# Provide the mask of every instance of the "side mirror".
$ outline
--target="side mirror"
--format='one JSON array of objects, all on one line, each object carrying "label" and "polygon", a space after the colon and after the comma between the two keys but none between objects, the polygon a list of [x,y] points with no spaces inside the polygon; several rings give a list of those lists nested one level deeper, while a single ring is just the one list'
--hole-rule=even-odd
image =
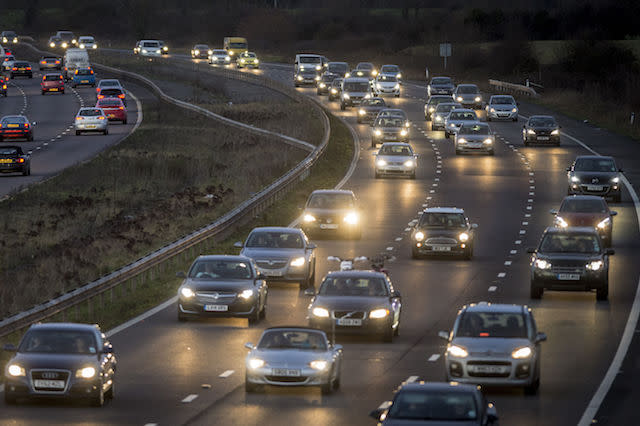
[{"label": "side mirror", "polygon": [[619,170],[618,168],[618,172],[622,173],[623,171],[624,170],[620,168]]},{"label": "side mirror", "polygon": [[556,209],[551,209],[550,208],[549,213],[553,215],[557,215],[558,214],[558,210]]},{"label": "side mirror", "polygon": [[498,421],[498,417],[497,412],[493,403],[489,403],[487,407],[487,420],[492,424],[496,423]]},{"label": "side mirror", "polygon": [[339,351],[343,350],[343,346],[338,344],[333,346],[334,351]]},{"label": "side mirror", "polygon": [[610,215],[612,216],[616,216],[618,214],[617,211],[610,211]]},{"label": "side mirror", "polygon": [[314,243],[312,242],[307,245],[307,249],[313,250],[317,248],[317,245]]},{"label": "side mirror", "polygon": [[545,333],[538,332],[536,336],[534,341],[536,344],[542,342],[546,341],[547,339],[547,337]]},{"label": "side mirror", "polygon": [[478,224],[474,223],[472,223],[471,226],[472,229],[474,229],[478,228]]},{"label": "side mirror", "polygon": [[527,253],[534,253],[536,252],[536,248],[530,247],[529,246],[526,250]]},{"label": "side mirror", "polygon": [[186,278],[186,273],[184,271],[180,271],[176,273],[176,277],[181,278]]},{"label": "side mirror", "polygon": [[17,350],[16,346],[14,344],[8,343],[3,346],[3,350],[9,352],[16,352]]},{"label": "side mirror", "polygon": [[307,296],[315,296],[315,289],[311,287],[304,289],[304,295]]},{"label": "side mirror", "polygon": [[394,290],[391,295],[391,298],[401,298],[401,295],[399,291],[395,290]]},{"label": "side mirror", "polygon": [[234,243],[234,247],[237,248],[243,248],[243,243],[240,241],[238,241]]},{"label": "side mirror", "polygon": [[449,339],[450,333],[445,331],[439,331],[438,334],[439,337],[447,341],[449,341]]},{"label": "side mirror", "polygon": [[246,342],[244,345],[244,347],[250,350],[253,350],[254,349],[254,345],[250,342]]},{"label": "side mirror", "polygon": [[611,248],[609,248],[605,250],[605,254],[608,255],[613,255],[615,254],[615,250]]}]

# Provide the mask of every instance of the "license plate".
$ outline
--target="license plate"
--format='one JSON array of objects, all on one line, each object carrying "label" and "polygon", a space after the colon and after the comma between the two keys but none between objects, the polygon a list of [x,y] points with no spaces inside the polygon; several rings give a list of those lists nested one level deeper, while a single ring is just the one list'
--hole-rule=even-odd
[{"label": "license plate", "polygon": [[0,163],[11,163],[14,161],[11,159],[0,159]]},{"label": "license plate", "polygon": [[447,252],[451,251],[451,247],[450,246],[446,246],[436,245],[431,247],[433,251]]},{"label": "license plate", "polygon": [[94,125],[87,125],[86,128],[89,129],[93,129],[97,127]]},{"label": "license plate", "polygon": [[279,277],[283,274],[280,273],[282,272],[276,271],[263,270],[262,273],[263,275],[271,277]]},{"label": "license plate", "polygon": [[320,224],[320,228],[323,229],[337,229],[338,227],[338,225],[336,224]]},{"label": "license plate", "polygon": [[471,143],[467,145],[469,146],[467,147],[474,148],[481,148],[484,146],[480,143]]},{"label": "license plate", "polygon": [[204,310],[208,312],[221,312],[228,311],[228,306],[226,305],[204,305]]},{"label": "license plate", "polygon": [[272,375],[277,376],[299,377],[301,375],[301,371],[297,369],[275,368],[273,369],[272,370]]},{"label": "license plate", "polygon": [[557,276],[558,280],[562,280],[575,281],[580,280],[580,274],[558,274]]},{"label": "license plate", "polygon": [[43,388],[64,389],[65,387],[65,382],[62,380],[34,380],[34,387],[39,388]]},{"label": "license plate", "polygon": [[539,136],[538,135],[537,140],[545,141],[546,140],[550,140],[550,137],[546,136]]},{"label": "license plate", "polygon": [[362,324],[362,320],[360,319],[346,318],[342,318],[337,320],[337,324],[341,326],[361,326]]},{"label": "license plate", "polygon": [[590,191],[601,191],[604,189],[603,186],[599,185],[587,185],[587,190]]},{"label": "license plate", "polygon": [[394,135],[385,135],[384,139],[387,140],[395,140],[396,138],[396,136]]},{"label": "license plate", "polygon": [[508,367],[503,366],[499,366],[475,365],[477,366],[473,366],[473,368],[474,372],[479,373],[499,374],[504,373],[506,372]]},{"label": "license plate", "polygon": [[25,71],[25,68],[18,68],[18,71]]},{"label": "license plate", "polygon": [[58,91],[58,89],[56,88],[50,88],[49,91]]},{"label": "license plate", "polygon": [[8,124],[8,126],[6,127],[13,128],[18,128],[19,126],[19,124]]},{"label": "license plate", "polygon": [[87,80],[81,80],[81,83],[89,83],[89,81]]}]

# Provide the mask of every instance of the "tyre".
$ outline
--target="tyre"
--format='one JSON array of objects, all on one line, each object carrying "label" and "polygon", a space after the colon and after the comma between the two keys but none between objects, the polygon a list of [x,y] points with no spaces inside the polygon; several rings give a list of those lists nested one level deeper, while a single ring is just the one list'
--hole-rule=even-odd
[{"label": "tyre", "polygon": [[81,131],[77,130],[75,132],[76,136],[77,136],[81,135]]},{"label": "tyre", "polygon": [[358,117],[357,122],[358,124],[362,124],[362,120],[359,118]]},{"label": "tyre", "polygon": [[[336,388],[335,383],[335,379],[329,379],[328,383],[321,385],[321,393],[324,395],[328,395],[332,393]],[[333,374],[333,370],[332,370],[329,375],[330,378]]]},{"label": "tyre", "polygon": [[381,176],[380,173],[379,174],[376,170],[375,175],[375,179],[380,179]]},{"label": "tyre", "polygon": [[468,245],[470,246],[466,247],[464,252],[463,257],[466,260],[471,260],[473,256],[473,247],[472,245]]},{"label": "tyre", "polygon": [[486,120],[487,122],[491,122],[491,117],[487,116]]},{"label": "tyre", "polygon": [[518,121],[518,117],[516,117],[512,119],[514,120],[512,121],[517,122]]},{"label": "tyre", "polygon": [[494,156],[495,154],[496,153],[492,150],[493,151],[488,151],[488,155],[490,156]]},{"label": "tyre", "polygon": [[412,258],[415,259],[419,259],[420,257],[420,255],[418,251],[415,247],[412,247]]},{"label": "tyre", "polygon": [[415,180],[416,178],[416,172],[414,171],[410,176],[409,178],[412,180]]},{"label": "tyre", "polygon": [[431,131],[435,131],[436,130],[433,125],[432,123],[431,127]]},{"label": "tyre", "polygon": [[395,329],[394,330],[394,335],[395,337],[399,336],[399,332],[400,324],[399,321]]},{"label": "tyre", "polygon": [[122,123],[123,125],[127,125],[128,121],[127,119],[123,120]]},{"label": "tyre", "polygon": [[619,193],[613,196],[613,202],[618,203],[622,202],[621,201],[621,193]]},{"label": "tyre", "polygon": [[33,135],[32,134],[28,136],[27,140],[29,141],[33,141],[34,139]]},{"label": "tyre", "polygon": [[248,393],[254,393],[258,391],[259,389],[259,385],[254,384],[248,381],[246,377],[245,378],[245,391]]},{"label": "tyre", "polygon": [[315,271],[313,271],[311,276],[304,281],[304,288],[308,289],[309,288],[313,288],[315,285]]},{"label": "tyre", "polygon": [[371,147],[374,148],[376,147],[376,143],[375,140],[372,139],[371,143]]},{"label": "tyre", "polygon": [[529,146],[530,144],[526,139],[524,140],[523,141],[524,146]]},{"label": "tyre", "polygon": [[455,155],[461,155],[462,153],[462,151],[457,149],[455,151]]},{"label": "tyre", "polygon": [[64,95],[65,91],[63,90],[62,89],[60,93],[63,95]]},{"label": "tyre", "polygon": [[261,317],[261,314],[259,304],[259,300],[257,305],[256,305],[253,313],[249,315],[248,322],[249,320],[249,324],[255,324],[259,322]]},{"label": "tyre", "polygon": [[446,130],[445,133],[445,138],[448,139],[449,139],[450,136],[448,132]]},{"label": "tyre", "polygon": [[538,376],[531,385],[524,387],[524,391],[526,395],[537,395],[540,384],[540,379]]},{"label": "tyre", "polygon": [[544,289],[543,288],[538,286],[533,283],[531,283],[530,290],[530,295],[531,299],[541,299],[542,295],[543,295]]},{"label": "tyre", "polygon": [[4,394],[4,398],[5,404],[10,405],[14,405],[17,403],[17,399],[12,393],[7,390],[5,390]]},{"label": "tyre", "polygon": [[102,407],[104,404],[105,399],[105,395],[104,391],[102,387],[102,383],[99,384],[99,389],[96,395],[92,396],[89,401],[91,406],[96,407]]},{"label": "tyre", "polygon": [[105,129],[103,133],[105,136],[109,134],[109,133],[108,129]]},{"label": "tyre", "polygon": [[43,89],[41,92],[42,95],[45,95],[45,91]]},{"label": "tyre", "polygon": [[29,168],[25,169],[24,169],[22,173],[23,176],[27,176],[31,173],[30,172]]},{"label": "tyre", "polygon": [[596,300],[601,301],[606,301],[608,298],[608,279],[607,282],[602,286],[596,290]]},{"label": "tyre", "polygon": [[396,94],[395,97],[398,98],[400,97],[400,94]]}]

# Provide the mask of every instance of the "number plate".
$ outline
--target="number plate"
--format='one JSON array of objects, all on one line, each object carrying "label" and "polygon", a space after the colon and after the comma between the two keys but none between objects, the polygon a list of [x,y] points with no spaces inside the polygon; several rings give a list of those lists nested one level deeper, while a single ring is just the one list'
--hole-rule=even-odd
[{"label": "number plate", "polygon": [[275,368],[273,369],[272,370],[272,375],[277,376],[299,377],[301,375],[301,371],[297,369]]},{"label": "number plate", "polygon": [[89,129],[93,129],[97,127],[94,125],[87,125],[86,128]]},{"label": "number plate", "polygon": [[25,68],[18,68],[18,71],[25,71]]},{"label": "number plate", "polygon": [[262,270],[262,274],[269,277],[278,277],[282,276],[281,272],[280,271],[266,270]]},{"label": "number plate", "polygon": [[50,88],[49,91],[58,91],[58,89],[56,88]]},{"label": "number plate", "polygon": [[13,163],[13,160],[11,159],[0,159],[0,163]]},{"label": "number plate", "polygon": [[341,326],[361,326],[362,324],[362,320],[360,319],[346,318],[342,318],[337,320],[337,324]]},{"label": "number plate", "polygon": [[323,229],[337,229],[338,227],[338,225],[336,224],[320,224],[320,228]]},{"label": "number plate", "polygon": [[228,306],[226,305],[204,305],[204,310],[208,312],[221,312],[228,311]]},{"label": "number plate", "polygon": [[537,139],[538,140],[544,141],[545,140],[550,140],[550,137],[546,136],[538,136]]},{"label": "number plate", "polygon": [[81,80],[81,83],[89,83],[89,81],[87,80]]},{"label": "number plate", "polygon": [[62,380],[34,380],[34,387],[39,388],[64,389],[65,387],[65,382]]},{"label": "number plate", "polygon": [[446,252],[451,251],[451,247],[450,246],[446,246],[436,245],[434,246],[432,246],[432,250],[435,251]]},{"label": "number plate", "polygon": [[11,128],[15,128],[19,127],[19,124],[8,124],[8,126],[6,127]]},{"label": "number plate", "polygon": [[476,366],[469,366],[470,368],[472,367],[474,372],[479,373],[500,374],[504,373],[508,371],[508,367],[504,366],[479,365],[474,365]]},{"label": "number plate", "polygon": [[483,146],[483,144],[481,143],[470,143],[467,145],[471,148],[482,148]]},{"label": "number plate", "polygon": [[557,276],[558,280],[568,280],[573,281],[580,280],[580,274],[558,274]]},{"label": "number plate", "polygon": [[601,191],[604,189],[603,186],[599,185],[587,185],[587,190],[590,191]]}]

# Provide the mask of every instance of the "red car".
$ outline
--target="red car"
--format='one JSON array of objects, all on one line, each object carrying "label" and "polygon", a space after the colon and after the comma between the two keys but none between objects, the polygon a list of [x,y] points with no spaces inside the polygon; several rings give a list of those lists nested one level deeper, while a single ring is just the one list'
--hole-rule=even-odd
[{"label": "red car", "polygon": [[33,127],[25,116],[17,115],[13,115],[11,116],[5,116],[0,119],[0,141],[11,138],[24,138],[28,141],[34,141],[33,132]]},{"label": "red car", "polygon": [[100,108],[103,110],[109,121],[120,121],[124,124],[127,124],[127,112],[126,108],[124,104],[120,98],[106,98],[102,99],[99,99],[96,104],[96,108]]},{"label": "red car", "polygon": [[4,76],[0,76],[0,95],[2,95],[5,97],[7,97],[7,83],[5,80]]},{"label": "red car", "polygon": [[48,92],[58,92],[64,94],[65,89],[63,76],[60,74],[45,74],[42,79],[41,84],[41,91],[42,95]]},{"label": "red car", "polygon": [[102,88],[97,94],[97,100],[100,100],[110,98],[116,98],[121,99],[124,105],[126,106],[125,91],[121,88]]}]

